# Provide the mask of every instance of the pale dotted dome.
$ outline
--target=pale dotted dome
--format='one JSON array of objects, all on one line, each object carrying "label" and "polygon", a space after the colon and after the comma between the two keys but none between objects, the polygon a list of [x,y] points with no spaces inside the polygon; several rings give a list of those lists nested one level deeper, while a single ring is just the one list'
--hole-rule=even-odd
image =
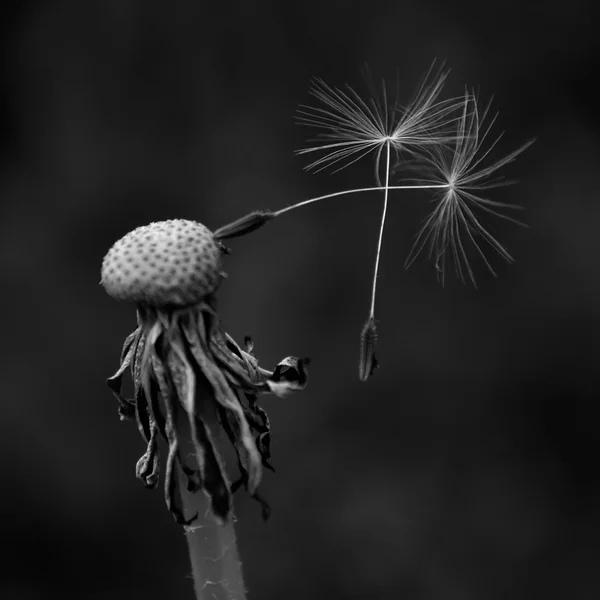
[{"label": "pale dotted dome", "polygon": [[224,275],[220,272],[222,252],[211,231],[200,223],[179,219],[153,223],[135,229],[114,244],[103,260],[101,282],[108,294],[117,299],[149,304],[153,306],[173,305],[184,306],[196,303],[215,290]]}]

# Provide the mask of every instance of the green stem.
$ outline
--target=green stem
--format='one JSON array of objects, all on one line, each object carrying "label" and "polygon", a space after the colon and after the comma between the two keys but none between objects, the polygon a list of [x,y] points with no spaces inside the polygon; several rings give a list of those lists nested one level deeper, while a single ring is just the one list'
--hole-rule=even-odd
[{"label": "green stem", "polygon": [[237,548],[233,516],[226,524],[219,524],[210,512],[208,495],[201,491],[193,494],[182,488],[181,494],[185,513],[190,514],[198,513],[198,519],[189,526],[184,527],[189,549],[196,600],[245,600],[246,596],[241,563]]},{"label": "green stem", "polygon": [[[184,526],[185,536],[188,543],[196,600],[245,600],[246,596],[241,563],[238,552],[234,524],[235,519],[233,513],[227,523],[221,523],[216,520],[211,511],[209,497],[204,491],[191,492],[187,490],[185,485],[179,485],[184,514],[189,518],[197,512],[198,518],[188,526]],[[182,455],[186,457],[195,457],[194,446],[191,439],[189,424],[185,411],[179,411],[177,417]],[[210,402],[197,403],[204,408],[202,416],[207,424],[214,430],[216,423],[216,415],[208,413],[207,407],[212,406]],[[203,393],[197,389],[198,394]]]}]

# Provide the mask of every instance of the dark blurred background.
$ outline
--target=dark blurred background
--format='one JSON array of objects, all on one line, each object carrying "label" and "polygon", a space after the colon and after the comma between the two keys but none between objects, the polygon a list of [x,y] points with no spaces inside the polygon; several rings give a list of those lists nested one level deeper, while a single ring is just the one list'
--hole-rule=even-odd
[{"label": "dark blurred background", "polygon": [[134,477],[134,466],[145,447],[133,423],[120,423],[105,378],[116,369],[123,339],[135,325],[134,307],[112,301],[98,284],[101,258],[113,242],[135,226],[171,217],[195,218],[213,229],[256,208],[277,208],[312,196],[373,183],[373,165],[368,159],[336,175],[304,173],[305,158],[293,155],[313,133],[293,124],[297,105],[308,102],[310,77],[362,88],[360,72],[366,61],[375,75],[401,81],[405,101],[434,57],[445,58],[452,69],[446,95],[460,94],[465,84],[476,85],[500,112],[497,131],[506,129],[497,158],[537,135],[538,141],[504,172],[520,185],[496,191],[494,198],[522,205],[530,231],[492,220],[486,223],[518,260],[512,267],[492,256],[499,278],[493,278],[474,257],[479,290],[449,278],[442,288],[425,256],[406,272],[402,266],[420,222],[431,208],[426,193],[397,193],[391,202],[379,284],[380,369],[366,385],[357,381],[358,335],[367,314],[381,200],[378,194],[340,198],[294,212],[250,236],[233,241],[219,298],[222,318],[234,338],[252,333],[262,365],[271,366],[288,354],[312,356],[310,388],[289,399],[263,398],[272,422],[276,474],[267,473],[262,490],[273,506],[273,518],[264,525],[258,506],[245,495],[237,496],[238,534],[250,597],[259,600],[343,599],[470,600],[600,598],[600,478],[595,453],[599,440],[597,413],[600,305],[598,172],[600,137],[597,98],[592,92],[599,70],[598,36],[590,2],[482,4],[478,2],[277,0],[227,2],[115,0],[20,2],[0,9],[1,70],[0,119],[0,249],[3,323],[1,448],[3,553],[0,586],[2,600],[50,598],[129,599],[193,598],[185,540],[165,508],[161,492],[148,493]]}]

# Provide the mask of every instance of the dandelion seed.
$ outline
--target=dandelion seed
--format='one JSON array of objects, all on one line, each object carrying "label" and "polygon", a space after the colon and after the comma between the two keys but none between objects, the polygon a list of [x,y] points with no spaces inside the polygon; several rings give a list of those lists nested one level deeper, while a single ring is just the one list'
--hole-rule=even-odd
[{"label": "dandelion seed", "polygon": [[[321,80],[315,80],[311,93],[322,105],[318,107],[303,107],[300,112],[299,123],[320,129],[319,144],[300,150],[297,154],[322,153],[322,155],[307,166],[308,170],[319,171],[333,166],[338,171],[372,153],[375,157],[376,182],[384,192],[384,201],[379,231],[372,284],[370,309],[367,322],[372,324],[374,333],[375,305],[377,284],[390,189],[391,161],[394,153],[396,163],[400,162],[399,154],[403,151],[413,153],[429,147],[443,146],[452,140],[449,129],[456,122],[456,112],[461,103],[458,99],[438,100],[449,72],[443,70],[443,66],[435,70],[435,62],[423,79],[412,100],[407,106],[402,106],[397,95],[393,103],[389,104],[385,84],[382,84],[381,98],[373,97],[366,101],[349,86],[344,90],[330,87]],[[370,375],[373,369],[367,367],[365,354],[365,331],[361,335],[361,354],[359,376],[363,381]],[[384,181],[382,185],[380,175],[383,165]]]},{"label": "dandelion seed", "polygon": [[484,123],[489,111],[489,104],[481,113],[475,93],[465,92],[461,115],[457,122],[455,141],[449,146],[430,146],[421,148],[423,162],[419,167],[423,176],[418,177],[417,182],[421,184],[443,184],[437,191],[435,208],[425,220],[417,236],[404,266],[409,266],[429,243],[429,255],[433,260],[440,279],[444,281],[448,256],[452,257],[457,275],[465,282],[465,275],[476,285],[475,276],[468,257],[467,244],[473,246],[489,271],[496,274],[484,251],[484,243],[508,262],[513,262],[513,258],[502,244],[482,225],[478,212],[489,214],[522,226],[526,225],[500,210],[514,210],[522,207],[492,200],[481,195],[483,191],[512,184],[501,176],[492,177],[500,169],[511,162],[535,141],[530,141],[488,166],[482,166],[484,161],[500,139],[500,134],[485,150],[484,143],[497,117],[495,115],[484,128]]},{"label": "dandelion seed", "polygon": [[275,217],[276,214],[268,210],[254,211],[243,217],[216,230],[214,234],[216,240],[229,239],[247,234],[260,228]]},{"label": "dandelion seed", "polygon": [[386,147],[397,153],[403,150],[410,151],[425,145],[436,145],[448,141],[448,128],[453,124],[460,99],[438,100],[449,72],[441,67],[436,70],[434,61],[410,103],[403,106],[397,94],[393,102],[389,103],[385,82],[381,88],[381,97],[373,96],[365,101],[350,85],[343,89],[330,86],[320,79],[315,79],[310,94],[319,101],[320,107],[302,106],[298,113],[297,123],[322,130],[316,140],[319,144],[296,151],[300,155],[318,153],[323,154],[304,168],[318,172],[329,167],[340,170],[374,152],[376,167],[376,175],[378,183],[382,154]]},{"label": "dandelion seed", "polygon": [[[316,128],[319,132],[314,145],[298,150],[297,154],[319,155],[305,169],[316,171],[330,169],[338,171],[367,156],[374,157],[376,186],[344,190],[308,199],[268,213],[272,218],[326,199],[370,192],[383,192],[383,205],[373,271],[370,308],[366,324],[361,334],[361,353],[359,375],[362,380],[372,373],[368,359],[371,354],[374,362],[376,293],[390,191],[402,190],[434,190],[436,206],[421,228],[406,262],[408,267],[428,244],[440,280],[444,280],[448,255],[452,256],[459,276],[464,280],[466,274],[475,284],[475,278],[467,256],[466,244],[473,245],[490,271],[494,272],[483,250],[482,240],[508,261],[512,261],[510,254],[483,226],[476,212],[482,211],[516,223],[522,223],[499,211],[517,207],[482,197],[481,191],[509,184],[504,179],[490,177],[502,167],[511,162],[533,142],[528,143],[486,168],[481,164],[498,140],[485,151],[482,147],[492,123],[482,132],[487,110],[480,113],[474,93],[441,101],[440,96],[449,72],[433,63],[410,103],[401,106],[397,93],[393,101],[389,102],[386,87],[382,84],[380,93],[366,99],[348,86],[343,89],[330,86],[320,79],[314,81],[311,93],[320,105],[301,107],[297,121],[301,124]],[[233,231],[237,236],[253,229],[257,213],[253,213],[219,231]],[[391,182],[401,167],[419,168],[418,177],[399,185]]]}]

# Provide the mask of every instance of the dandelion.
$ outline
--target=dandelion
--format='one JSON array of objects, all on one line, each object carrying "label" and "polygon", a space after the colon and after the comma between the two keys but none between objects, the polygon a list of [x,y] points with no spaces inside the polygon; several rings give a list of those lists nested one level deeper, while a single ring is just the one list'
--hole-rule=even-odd
[{"label": "dandelion", "polygon": [[495,276],[495,272],[485,253],[483,244],[487,245],[509,263],[514,260],[507,250],[482,224],[477,212],[490,214],[521,226],[525,224],[500,211],[518,209],[518,206],[492,200],[481,195],[483,191],[514,183],[499,176],[491,177],[500,169],[511,162],[532,144],[533,140],[486,167],[483,163],[502,136],[498,136],[485,150],[484,143],[496,119],[496,114],[484,128],[490,105],[480,112],[477,98],[474,93],[466,92],[453,146],[428,146],[421,149],[423,159],[420,169],[424,176],[418,178],[421,183],[444,184],[435,193],[435,208],[424,221],[405,264],[409,267],[429,241],[429,252],[443,283],[448,254],[452,256],[458,277],[464,281],[465,275],[476,285],[475,275],[469,261],[465,245],[471,243],[489,271]]},{"label": "dandelion", "polygon": [[[367,100],[348,86],[342,90],[315,79],[310,92],[319,104],[300,108],[298,122],[319,130],[314,144],[296,153],[313,157],[306,169],[339,171],[368,156],[374,160],[376,185],[340,191],[304,200],[277,210],[256,210],[212,232],[198,222],[174,220],[142,226],[116,242],[103,260],[102,283],[111,296],[136,304],[138,328],[125,339],[118,371],[107,382],[118,401],[121,419],[135,419],[147,449],[136,465],[136,474],[148,488],[155,488],[159,479],[159,438],[168,445],[164,477],[165,502],[176,521],[184,526],[190,549],[197,598],[219,597],[243,600],[245,593],[232,522],[232,492],[243,486],[261,505],[265,519],[270,508],[258,492],[263,467],[270,468],[270,423],[257,398],[262,392],[282,396],[306,387],[308,359],[287,357],[271,372],[259,366],[249,337],[241,348],[222,328],[216,305],[216,292],[224,276],[221,257],[229,252],[223,241],[253,232],[281,215],[323,200],[369,192],[383,192],[383,207],[376,249],[368,315],[360,334],[359,380],[366,381],[378,367],[376,348],[378,337],[375,314],[377,284],[390,192],[404,190],[432,190],[435,206],[418,232],[406,263],[407,268],[427,246],[443,283],[449,256],[460,279],[476,282],[466,249],[473,247],[491,273],[495,274],[485,251],[491,249],[510,263],[513,259],[504,246],[483,226],[481,216],[492,215],[521,225],[505,212],[515,206],[487,198],[485,191],[511,183],[497,174],[529,146],[531,141],[486,167],[485,162],[500,138],[484,146],[495,117],[484,127],[489,107],[481,112],[475,94],[469,91],[459,98],[439,99],[449,72],[432,65],[409,104],[401,105],[398,92],[390,102],[385,84]],[[221,437],[226,437],[235,450],[240,474],[231,484],[220,451]],[[411,183],[391,183],[400,165],[418,169]],[[121,389],[123,375],[129,368],[133,382],[133,399],[124,398]]]},{"label": "dandelion", "polygon": [[[270,427],[266,412],[257,404],[257,395],[270,392],[282,397],[305,386],[307,360],[288,356],[271,372],[258,365],[251,340],[247,339],[243,350],[223,329],[217,311],[215,293],[225,274],[221,271],[222,256],[226,249],[203,224],[184,220],[171,220],[137,228],[115,243],[103,260],[101,284],[112,297],[136,303],[138,327],[125,339],[118,371],[107,381],[119,403],[121,419],[135,419],[148,448],[136,465],[136,474],[148,488],[156,487],[159,477],[159,437],[168,445],[164,479],[164,492],[167,506],[177,522],[186,527],[198,599],[211,591],[225,598],[244,598],[244,590],[232,522],[232,491],[243,485],[261,503],[264,517],[268,516],[268,506],[257,491],[264,466],[270,468]],[[218,446],[223,433],[229,439],[237,454],[240,477],[231,485]],[[133,399],[126,399],[121,392],[122,377],[129,367],[133,382]]]}]

